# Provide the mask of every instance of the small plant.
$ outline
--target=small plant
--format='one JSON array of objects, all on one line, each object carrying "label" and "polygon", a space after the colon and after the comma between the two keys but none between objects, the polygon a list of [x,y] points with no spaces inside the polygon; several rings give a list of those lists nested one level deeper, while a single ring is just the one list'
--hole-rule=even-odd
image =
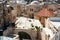
[{"label": "small plant", "polygon": [[41,27],[35,26],[36,29],[39,29]]},{"label": "small plant", "polygon": [[36,28],[31,28],[31,30],[34,30]]}]

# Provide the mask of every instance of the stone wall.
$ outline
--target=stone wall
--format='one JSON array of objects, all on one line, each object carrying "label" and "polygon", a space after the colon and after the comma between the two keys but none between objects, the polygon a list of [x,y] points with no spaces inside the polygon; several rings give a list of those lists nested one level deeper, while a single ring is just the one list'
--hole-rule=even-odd
[{"label": "stone wall", "polygon": [[2,27],[3,23],[3,5],[4,4],[0,3],[0,27]]},{"label": "stone wall", "polygon": [[15,33],[18,34],[20,32],[25,32],[30,35],[30,36],[32,40],[36,40],[37,34],[36,30],[32,30],[26,29],[15,29]]}]

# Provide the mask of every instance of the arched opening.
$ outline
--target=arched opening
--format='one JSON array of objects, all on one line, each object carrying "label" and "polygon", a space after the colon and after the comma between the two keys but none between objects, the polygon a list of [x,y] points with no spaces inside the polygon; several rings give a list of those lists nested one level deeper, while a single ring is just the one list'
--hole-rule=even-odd
[{"label": "arched opening", "polygon": [[25,32],[19,32],[18,35],[19,35],[19,39],[22,40],[31,40],[31,38],[29,34]]}]

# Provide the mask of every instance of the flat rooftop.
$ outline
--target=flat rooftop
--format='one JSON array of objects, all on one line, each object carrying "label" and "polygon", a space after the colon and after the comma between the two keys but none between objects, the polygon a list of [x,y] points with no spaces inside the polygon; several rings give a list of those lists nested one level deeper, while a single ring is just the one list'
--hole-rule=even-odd
[{"label": "flat rooftop", "polygon": [[48,19],[51,21],[54,22],[60,22],[60,17],[53,17]]}]

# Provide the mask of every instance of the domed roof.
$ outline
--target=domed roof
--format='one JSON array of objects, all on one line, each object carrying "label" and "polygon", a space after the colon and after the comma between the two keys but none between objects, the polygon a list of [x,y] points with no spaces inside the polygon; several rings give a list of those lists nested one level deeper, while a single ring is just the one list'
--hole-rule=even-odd
[{"label": "domed roof", "polygon": [[35,4],[36,5],[41,4],[37,1],[33,1],[29,4],[31,5]]}]

